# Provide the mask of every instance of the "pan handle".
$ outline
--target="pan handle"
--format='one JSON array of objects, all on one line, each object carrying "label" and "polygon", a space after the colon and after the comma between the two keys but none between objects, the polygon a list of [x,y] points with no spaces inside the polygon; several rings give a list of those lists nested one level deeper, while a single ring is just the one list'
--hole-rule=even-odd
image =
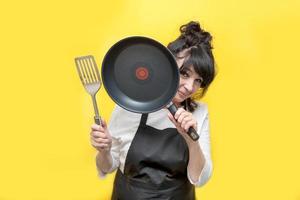
[{"label": "pan handle", "polygon": [[[192,127],[190,127],[187,133],[188,133],[188,134],[192,140],[197,141],[199,138],[199,136],[196,130]],[[167,107],[169,111],[170,111],[173,116],[174,116],[177,110],[178,110],[176,106],[171,102]]]}]

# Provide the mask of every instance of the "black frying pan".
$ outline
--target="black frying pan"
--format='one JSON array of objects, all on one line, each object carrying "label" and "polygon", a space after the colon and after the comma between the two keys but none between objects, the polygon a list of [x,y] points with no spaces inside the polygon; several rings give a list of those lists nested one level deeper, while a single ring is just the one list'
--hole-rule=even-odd
[{"label": "black frying pan", "polygon": [[[167,107],[173,115],[174,115],[177,110],[176,106],[171,102],[177,91],[179,83],[179,70],[175,59],[171,52],[166,47],[154,40],[146,37],[138,36],[124,38],[112,46],[106,54],[102,63],[102,80],[105,88],[112,100],[120,106],[129,111],[139,113],[150,113],[161,109]],[[197,140],[199,137],[196,131],[190,127],[189,134],[193,140]]]}]

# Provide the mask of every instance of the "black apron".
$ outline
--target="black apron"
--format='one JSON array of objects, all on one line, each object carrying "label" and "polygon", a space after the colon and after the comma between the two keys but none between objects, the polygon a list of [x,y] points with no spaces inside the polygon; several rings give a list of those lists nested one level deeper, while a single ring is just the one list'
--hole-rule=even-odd
[{"label": "black apron", "polygon": [[141,121],[127,154],[124,170],[124,175],[118,168],[114,182],[114,187],[112,196],[112,200],[142,200],[146,199],[177,200],[195,200],[195,188],[189,181],[187,177],[187,167],[189,159],[189,151],[186,143],[183,137],[178,133],[176,128],[169,128],[162,130],[158,130],[153,127],[146,125],[148,114],[142,114]]}]

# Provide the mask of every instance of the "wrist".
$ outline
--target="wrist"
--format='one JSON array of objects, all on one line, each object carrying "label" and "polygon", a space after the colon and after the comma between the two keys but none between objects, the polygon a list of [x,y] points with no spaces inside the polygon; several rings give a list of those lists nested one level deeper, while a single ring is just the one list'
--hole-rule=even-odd
[{"label": "wrist", "polygon": [[198,142],[199,141],[195,141],[189,138],[189,141],[187,143],[189,149],[192,150],[196,150],[200,148],[200,146]]},{"label": "wrist", "polygon": [[99,150],[98,151],[98,155],[102,157],[108,157],[110,154],[110,149],[101,149]]}]

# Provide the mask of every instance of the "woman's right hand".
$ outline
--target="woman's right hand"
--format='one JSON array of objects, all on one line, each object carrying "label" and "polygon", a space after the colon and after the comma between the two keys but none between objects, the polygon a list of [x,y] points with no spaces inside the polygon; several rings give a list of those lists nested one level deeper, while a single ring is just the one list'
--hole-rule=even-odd
[{"label": "woman's right hand", "polygon": [[111,148],[112,142],[111,136],[107,128],[107,126],[106,122],[102,119],[102,126],[95,124],[94,123],[91,127],[91,131],[90,135],[91,141],[92,146],[102,153],[103,152],[109,152]]}]

